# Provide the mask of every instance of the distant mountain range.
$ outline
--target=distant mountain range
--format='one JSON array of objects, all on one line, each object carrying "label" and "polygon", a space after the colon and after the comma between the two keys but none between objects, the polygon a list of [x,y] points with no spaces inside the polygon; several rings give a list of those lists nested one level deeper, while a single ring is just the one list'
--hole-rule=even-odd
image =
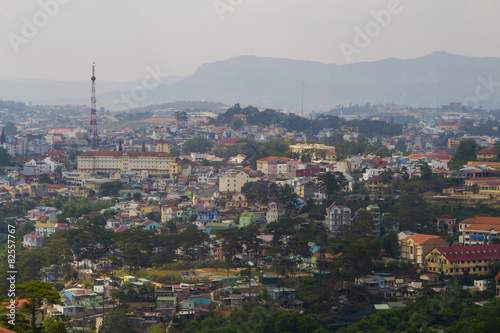
[{"label": "distant mountain range", "polygon": [[[384,60],[343,65],[325,64],[318,62],[250,56],[243,56],[201,65],[193,74],[186,77],[164,77],[162,84],[153,89],[147,91],[147,96],[139,105],[184,100],[204,100],[224,103],[230,105],[237,103],[245,105],[293,110],[300,110],[302,103],[302,81],[304,96],[303,102],[305,112],[328,110],[340,104],[390,103],[423,106],[438,106],[452,102],[462,103],[477,107],[500,107],[500,58],[482,58],[454,55],[443,52],[436,52],[420,58],[402,60],[393,58]],[[44,80],[10,79],[0,79],[0,98],[11,100],[31,101],[36,104],[90,104],[90,80],[65,82]],[[97,81],[98,107],[112,108],[124,108],[125,104],[121,99],[122,94],[131,95],[132,88],[142,81],[126,82]]]}]

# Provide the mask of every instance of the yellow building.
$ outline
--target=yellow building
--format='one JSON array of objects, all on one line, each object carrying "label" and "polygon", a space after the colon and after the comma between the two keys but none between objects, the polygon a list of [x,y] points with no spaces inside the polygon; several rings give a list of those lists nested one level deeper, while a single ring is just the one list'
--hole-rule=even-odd
[{"label": "yellow building", "polygon": [[94,191],[96,196],[101,196],[102,194],[102,184],[106,181],[110,181],[108,180],[92,180],[86,182],[85,185],[86,192],[89,192],[90,190]]},{"label": "yellow building", "polygon": [[260,180],[260,178],[256,177],[251,177],[246,173],[241,171],[237,172],[229,173],[219,178],[219,192],[240,192],[243,185],[249,182]]},{"label": "yellow building", "polygon": [[168,142],[164,140],[158,140],[155,144],[155,152],[163,152],[170,153],[170,146],[169,142]]},{"label": "yellow building", "polygon": [[489,160],[493,160],[497,158],[499,153],[498,151],[492,148],[485,148],[477,153],[477,159],[481,161]]},{"label": "yellow building", "polygon": [[407,259],[417,264],[421,265],[424,263],[425,257],[427,254],[437,247],[447,246],[448,242],[444,239],[439,236],[434,235],[420,234],[414,234],[405,238],[400,241],[400,254],[401,258]]},{"label": "yellow building", "polygon": [[439,274],[450,275],[461,275],[467,272],[476,275],[485,275],[489,273],[491,265],[496,261],[500,260],[500,243],[493,245],[481,245],[463,246],[441,247],[436,248],[426,255],[426,261],[425,268],[429,271]]},{"label": "yellow building", "polygon": [[448,138],[447,147],[448,149],[452,150],[456,150],[458,147],[460,143],[460,140],[458,139]]},{"label": "yellow building", "polygon": [[380,176],[375,176],[368,179],[365,185],[365,187],[368,191],[381,193],[388,190],[391,186],[392,185],[383,178],[385,177],[378,175]]},{"label": "yellow building", "polygon": [[242,114],[234,114],[233,116],[233,120],[240,120],[244,123],[242,124],[246,124],[246,115]]},{"label": "yellow building", "polygon": [[108,151],[87,151],[77,157],[77,169],[88,174],[101,173],[107,173],[115,171],[126,174],[138,174],[146,172],[150,175],[163,175],[170,176],[171,172],[170,164],[174,162],[174,157],[166,152],[144,152],[140,151],[136,152]]}]

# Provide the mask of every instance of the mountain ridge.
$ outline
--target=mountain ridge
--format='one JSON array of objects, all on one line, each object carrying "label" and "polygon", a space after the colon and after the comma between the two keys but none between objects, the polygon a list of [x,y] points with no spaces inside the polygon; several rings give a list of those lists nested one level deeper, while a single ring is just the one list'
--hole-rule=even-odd
[{"label": "mountain ridge", "polygon": [[[474,57],[447,53],[443,51],[436,51],[425,56],[411,59],[392,58],[349,64],[327,64],[317,61],[244,55],[202,64],[190,75],[185,77],[167,78],[159,86],[147,91],[146,98],[139,105],[168,102],[179,100],[198,100],[219,101],[230,105],[236,103],[300,111],[302,104],[302,81],[304,85],[304,108],[306,112],[328,110],[340,104],[390,103],[423,106],[438,106],[452,102],[465,102],[474,106],[500,107],[500,75],[500,58],[490,57]],[[61,81],[18,79],[0,79],[0,98],[27,101],[62,100],[88,104],[90,81]],[[130,95],[134,86],[141,80],[128,82],[97,81],[98,106],[108,108],[124,94]]]}]

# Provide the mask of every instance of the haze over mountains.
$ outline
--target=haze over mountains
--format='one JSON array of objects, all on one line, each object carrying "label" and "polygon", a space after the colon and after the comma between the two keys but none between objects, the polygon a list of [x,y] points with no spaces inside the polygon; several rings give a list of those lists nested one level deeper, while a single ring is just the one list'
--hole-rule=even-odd
[{"label": "haze over mountains", "polygon": [[[392,59],[343,65],[325,64],[319,62],[249,56],[243,56],[201,65],[192,75],[185,77],[166,77],[158,87],[147,91],[147,95],[140,105],[181,100],[204,100],[220,102],[230,105],[238,102],[243,105],[250,104],[257,106],[293,110],[301,110],[302,80],[304,88],[304,112],[328,110],[339,104],[391,103],[424,106],[439,106],[453,101],[473,106],[500,107],[500,58],[479,58],[455,55],[442,52],[436,52],[417,59]],[[17,79],[0,79],[0,98],[18,100],[40,104],[90,104],[90,80],[65,82],[57,81]],[[124,82],[102,81],[98,79],[96,84],[98,107],[110,108],[113,104],[123,109],[126,103],[119,103],[122,94],[130,95],[132,88],[142,82]]]}]

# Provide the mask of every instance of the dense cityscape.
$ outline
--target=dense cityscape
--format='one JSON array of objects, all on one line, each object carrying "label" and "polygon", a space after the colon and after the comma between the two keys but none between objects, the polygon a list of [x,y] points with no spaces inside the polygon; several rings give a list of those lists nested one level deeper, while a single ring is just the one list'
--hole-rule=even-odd
[{"label": "dense cityscape", "polygon": [[0,333],[366,333],[373,332],[446,333],[499,332],[500,322],[500,47],[490,36],[500,28],[498,1],[439,0],[351,0],[347,1],[263,0],[156,1],[48,0],[0,1],[0,310]]},{"label": "dense cityscape", "polygon": [[[103,108],[98,112],[99,148],[91,147],[88,107],[70,106],[33,106],[2,100],[1,164],[0,191],[2,210],[2,272],[9,272],[8,249],[15,249],[17,300],[16,325],[9,325],[8,311],[2,317],[2,325],[23,332],[61,325],[61,331],[79,330],[158,332],[234,331],[244,326],[247,331],[306,332],[374,330],[375,325],[390,331],[429,328],[462,331],[465,318],[497,305],[500,250],[500,211],[499,110],[476,110],[454,102],[436,109],[393,105],[339,106],[328,112],[304,118],[299,114],[247,106],[192,102],[189,109],[174,103],[111,114]],[[2,291],[9,291],[8,275],[0,282]],[[494,325],[486,315],[476,325]]]}]

